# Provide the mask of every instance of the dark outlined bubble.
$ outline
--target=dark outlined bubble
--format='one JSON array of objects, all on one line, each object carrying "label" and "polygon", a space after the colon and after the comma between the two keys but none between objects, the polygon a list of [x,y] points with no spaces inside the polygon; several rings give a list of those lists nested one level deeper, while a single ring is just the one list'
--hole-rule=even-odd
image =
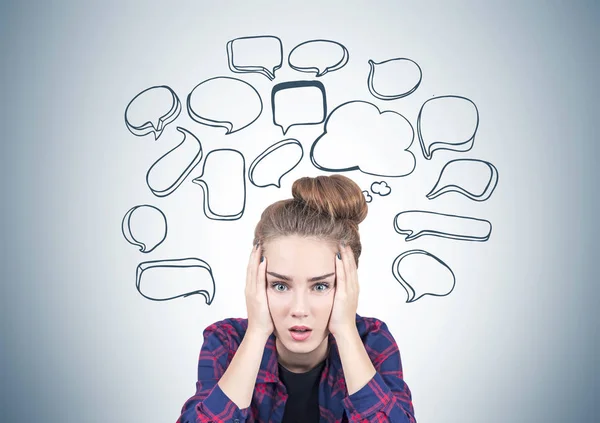
[{"label": "dark outlined bubble", "polygon": [[273,117],[273,123],[277,126],[281,127],[284,135],[293,125],[304,125],[319,124],[323,122],[327,114],[327,108],[325,88],[321,82],[317,81],[291,81],[278,84],[273,87],[271,98]]},{"label": "dark outlined bubble", "polygon": [[202,156],[202,146],[199,139],[190,132],[181,127],[175,128],[182,134],[184,138],[178,145],[162,156],[150,167],[147,173],[146,179],[147,184],[155,196],[162,197],[167,196],[176,190],[201,160]]},{"label": "dark outlined bubble", "polygon": [[244,81],[229,77],[216,77],[204,81],[197,85],[190,93],[187,98],[187,107],[190,117],[197,122],[205,125],[226,128],[226,134],[234,133],[252,124],[262,113],[263,105],[260,95],[253,86]]},{"label": "dark outlined bubble", "polygon": [[232,40],[227,43],[228,64],[230,71],[238,73],[258,73],[264,75],[270,80],[275,79],[275,71],[281,68],[283,59],[283,49],[281,41],[278,37],[266,35],[256,36],[242,37]]},{"label": "dark outlined bubble", "polygon": [[378,181],[371,183],[371,191],[375,194],[377,194],[381,196],[386,196],[390,194],[391,192],[391,187],[389,187],[385,181],[376,182]]},{"label": "dark outlined bubble", "polygon": [[293,170],[300,162],[303,156],[303,148],[299,141],[295,139],[285,139],[270,146],[266,150],[259,154],[249,167],[248,176],[251,183],[258,187],[276,186],[277,188],[281,188],[281,180],[285,175]]},{"label": "dark outlined bubble", "polygon": [[393,100],[405,97],[413,93],[419,87],[422,77],[422,72],[420,66],[415,62],[407,58],[395,58],[380,62],[375,62],[369,59],[370,71],[367,80],[368,89],[372,95],[381,100]]},{"label": "dark outlined bubble", "polygon": [[288,57],[288,63],[290,67],[298,71],[310,73],[314,72],[319,77],[331,72],[341,69],[348,61],[349,56],[348,51],[345,46],[335,41],[318,39],[320,40],[311,40],[302,43],[293,48]]},{"label": "dark outlined bubble", "polygon": [[460,152],[469,151],[473,146],[479,122],[479,115],[477,107],[470,99],[459,96],[450,95],[431,98],[424,102],[419,112],[417,123],[417,131],[422,153],[428,161],[436,150],[448,150]]},{"label": "dark outlined bubble", "polygon": [[455,276],[451,269],[440,259],[424,250],[411,250],[403,253],[396,257],[392,265],[392,271],[393,275],[406,291],[408,295],[407,303],[415,302],[425,295],[438,296],[446,296],[451,293],[455,285]]},{"label": "dark outlined bubble", "polygon": [[408,175],[414,171],[416,163],[414,155],[409,150],[414,138],[414,131],[412,126],[406,118],[398,113],[391,111],[382,112],[373,104],[362,101],[350,101],[335,108],[327,118],[324,129],[324,133],[315,140],[310,151],[311,162],[317,169],[334,172],[357,170],[370,175],[382,177],[399,177]]},{"label": "dark outlined bubble", "polygon": [[181,109],[180,100],[172,89],[165,85],[151,87],[137,94],[128,104],[124,112],[125,123],[129,131],[136,136],[143,136],[149,133],[153,133],[155,140],[159,138],[165,127],[179,116]]},{"label": "dark outlined bubble", "polygon": [[203,296],[207,305],[211,305],[214,299],[216,288],[212,270],[208,263],[198,258],[184,258],[180,259],[168,259],[142,262],[136,268],[136,288],[141,295],[150,300],[157,301],[166,301],[181,297],[187,297],[192,295],[199,294]]},{"label": "dark outlined bubble", "polygon": [[437,181],[431,191],[427,194],[427,198],[431,200],[443,194],[450,192],[457,192],[467,197],[472,200],[480,202],[487,200],[493,193],[498,182],[498,172],[495,166],[491,163],[486,161],[474,159],[455,159],[445,164],[441,171]]},{"label": "dark outlined bubble", "polygon": [[210,220],[236,220],[242,217],[245,209],[246,199],[245,168],[245,158],[239,151],[231,149],[217,149],[209,152],[204,160],[202,174],[192,181],[202,188],[204,200],[204,213]]},{"label": "dark outlined bubble", "polygon": [[402,235],[406,235],[405,241],[411,241],[423,236],[433,236],[458,240],[485,242],[489,239],[492,229],[491,223],[487,220],[464,216],[460,216],[419,210],[409,210],[397,214],[394,218],[394,227],[395,231]]},{"label": "dark outlined bubble", "polygon": [[122,233],[126,240],[131,244],[139,247],[139,251],[143,253],[148,253],[152,251],[165,240],[167,233],[167,222],[166,217],[161,210],[153,206],[144,204],[133,207],[126,213],[122,221]]},{"label": "dark outlined bubble", "polygon": [[372,201],[372,197],[369,192],[370,191],[364,190],[362,192],[364,196],[367,203],[369,203]]}]

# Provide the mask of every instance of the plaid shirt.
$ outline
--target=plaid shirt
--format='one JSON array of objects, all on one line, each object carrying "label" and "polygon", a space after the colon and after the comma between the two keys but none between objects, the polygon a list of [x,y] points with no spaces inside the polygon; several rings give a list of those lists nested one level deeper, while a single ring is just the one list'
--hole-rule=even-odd
[{"label": "plaid shirt", "polygon": [[[320,423],[380,423],[384,422],[403,423],[416,423],[410,390],[404,381],[399,349],[385,323],[375,318],[363,317],[356,314],[356,325],[366,350],[377,372],[367,384],[352,395],[348,396],[341,361],[334,336],[329,333],[330,351],[320,378],[319,391]],[[183,406],[177,423],[219,423],[224,422],[239,423],[243,422],[278,423],[282,421],[287,396],[285,387],[279,378],[275,334],[271,335],[266,343],[250,407],[241,409],[225,395],[217,383],[230,363],[246,332],[248,320],[240,318],[229,318],[210,325],[204,331],[204,343],[200,352],[195,395],[188,399]]]}]

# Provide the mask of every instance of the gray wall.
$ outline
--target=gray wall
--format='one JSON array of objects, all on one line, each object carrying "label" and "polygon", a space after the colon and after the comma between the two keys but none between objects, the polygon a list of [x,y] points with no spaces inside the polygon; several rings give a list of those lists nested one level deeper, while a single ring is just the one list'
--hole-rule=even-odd
[{"label": "gray wall", "polygon": [[[203,328],[227,316],[246,317],[243,293],[245,269],[255,223],[266,204],[289,196],[292,180],[304,175],[326,174],[311,166],[307,153],[311,143],[322,131],[322,125],[292,128],[288,135],[301,141],[306,151],[302,163],[282,179],[282,188],[258,188],[248,183],[244,217],[230,222],[209,220],[202,211],[203,193],[191,180],[200,175],[200,165],[170,197],[156,198],[146,186],[145,173],[155,160],[182,140],[174,126],[184,126],[201,139],[205,153],[216,148],[236,148],[244,153],[247,165],[265,148],[284,137],[270,119],[270,89],[276,82],[311,78],[284,65],[273,82],[258,74],[232,74],[227,67],[226,42],[238,36],[276,34],[283,42],[285,59],[293,46],[310,39],[323,38],[342,42],[351,53],[347,67],[323,77],[330,110],[348,100],[365,100],[402,114],[415,126],[420,104],[433,96],[452,94],[468,97],[478,105],[481,124],[470,152],[439,151],[425,161],[416,138],[410,149],[416,157],[416,170],[407,178],[385,178],[393,191],[389,197],[374,197],[367,219],[361,226],[364,248],[359,274],[362,289],[358,314],[384,319],[397,339],[418,422],[589,422],[598,396],[598,303],[596,278],[598,227],[597,126],[599,10],[595,2],[501,2],[418,2],[301,2],[278,4],[235,2],[143,3],[23,2],[0,6],[2,113],[2,302],[2,409],[3,421],[86,422],[175,422],[185,400],[193,394]],[[221,74],[249,81],[261,94],[266,110],[248,130],[225,136],[224,131],[194,123],[184,110],[159,139],[132,136],[123,122],[124,108],[137,93],[153,85],[168,84],[182,100],[201,81]],[[147,300],[135,290],[135,268],[140,261],[194,256],[208,261],[213,269],[217,291],[211,306],[198,295],[161,302]],[[392,229],[393,215],[414,208],[486,218],[494,225],[489,242],[479,243],[424,237],[408,243]],[[390,271],[393,258],[411,248],[425,249],[446,261],[456,276],[456,287],[447,297],[425,296],[412,304]],[[489,200],[478,203],[452,192],[432,201],[425,198],[446,161],[462,157],[490,160],[499,170],[499,184]],[[409,57],[423,68],[423,82],[411,97],[390,102],[375,100],[367,90],[368,59],[379,61],[396,57]],[[139,203],[159,206],[169,221],[169,235],[155,251],[145,255],[124,240],[120,225],[126,211]],[[345,173],[366,189],[378,178],[354,171]]]}]

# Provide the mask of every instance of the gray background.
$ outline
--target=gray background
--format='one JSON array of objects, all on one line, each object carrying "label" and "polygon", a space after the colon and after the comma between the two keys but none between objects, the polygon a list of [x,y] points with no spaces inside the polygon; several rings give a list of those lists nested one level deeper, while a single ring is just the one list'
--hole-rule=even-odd
[{"label": "gray background", "polygon": [[[202,140],[205,151],[224,146],[243,150],[247,162],[283,136],[270,120],[269,93],[274,82],[312,78],[283,66],[273,83],[261,75],[237,75],[259,90],[266,107],[259,120],[245,132],[224,136],[224,131],[193,123],[184,111],[158,140],[129,134],[122,118],[127,103],[139,92],[152,85],[169,84],[183,101],[194,85],[215,75],[235,76],[227,69],[226,42],[238,36],[276,34],[284,44],[284,58],[294,46],[309,39],[326,38],[343,43],[351,53],[347,68],[324,76],[330,107],[358,98],[404,114],[414,126],[420,105],[433,95],[456,94],[471,98],[480,109],[480,126],[473,150],[467,153],[439,152],[425,162],[416,141],[411,147],[418,164],[410,178],[387,179],[393,191],[389,198],[375,197],[361,229],[365,250],[359,270],[362,294],[358,314],[384,319],[397,339],[418,422],[592,422],[599,392],[597,276],[598,246],[597,158],[599,8],[594,2],[439,2],[314,2],[264,3],[64,2],[3,2],[0,11],[2,110],[2,316],[2,393],[0,401],[2,421],[87,422],[175,422],[186,399],[193,394],[203,328],[225,317],[246,317],[243,293],[245,269],[255,223],[266,204],[290,196],[291,183],[299,176],[322,174],[311,167],[306,148],[321,132],[322,126],[292,128],[289,134],[304,142],[306,156],[301,165],[285,177],[281,189],[249,186],[244,218],[233,222],[213,222],[202,214],[202,190],[190,180],[201,172],[199,166],[173,195],[157,200],[145,184],[145,173],[151,164],[181,139],[174,126],[186,126]],[[199,295],[167,302],[148,301],[135,290],[135,268],[141,260],[191,256],[206,259],[214,269],[218,292],[210,308]],[[422,238],[408,244],[391,227],[394,214],[414,207],[490,219],[495,228],[487,244]],[[412,304],[389,270],[394,257],[411,248],[424,248],[445,260],[457,276],[456,289],[446,297],[427,296]],[[487,202],[477,203],[452,193],[431,201],[424,199],[444,163],[460,156],[493,161],[501,175],[497,190]],[[423,83],[411,97],[393,102],[375,101],[366,89],[367,59],[379,61],[395,57],[410,57],[423,68]],[[170,223],[166,242],[147,256],[126,242],[121,233],[121,220],[128,209],[143,202],[160,206]],[[376,179],[355,171],[346,173],[365,188]]]}]

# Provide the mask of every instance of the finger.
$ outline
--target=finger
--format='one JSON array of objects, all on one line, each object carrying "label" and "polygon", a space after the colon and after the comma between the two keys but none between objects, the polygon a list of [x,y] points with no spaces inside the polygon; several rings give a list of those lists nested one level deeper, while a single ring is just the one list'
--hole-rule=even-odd
[{"label": "finger", "polygon": [[335,261],[336,279],[336,291],[340,291],[344,292],[346,287],[346,275],[343,262],[343,256],[340,252],[336,253]]},{"label": "finger", "polygon": [[253,248],[250,255],[248,264],[247,268],[246,281],[246,285],[248,289],[254,289],[254,281],[256,273],[256,269],[258,261],[257,257],[260,246],[259,244],[255,244]]},{"label": "finger", "polygon": [[267,262],[267,259],[264,254],[265,254],[264,249],[261,244],[258,248],[256,256],[256,266],[254,274],[254,285],[257,291],[261,291],[262,289],[260,285],[261,273],[264,281],[265,277],[265,266]]},{"label": "finger", "polygon": [[354,264],[354,257],[352,251],[350,247],[346,245],[341,247],[342,263],[343,261],[346,283],[346,287],[347,291],[354,291],[356,287],[356,272]]},{"label": "finger", "polygon": [[262,254],[262,260],[259,264],[257,270],[256,284],[258,290],[266,293],[266,265],[267,261],[266,257]]}]

